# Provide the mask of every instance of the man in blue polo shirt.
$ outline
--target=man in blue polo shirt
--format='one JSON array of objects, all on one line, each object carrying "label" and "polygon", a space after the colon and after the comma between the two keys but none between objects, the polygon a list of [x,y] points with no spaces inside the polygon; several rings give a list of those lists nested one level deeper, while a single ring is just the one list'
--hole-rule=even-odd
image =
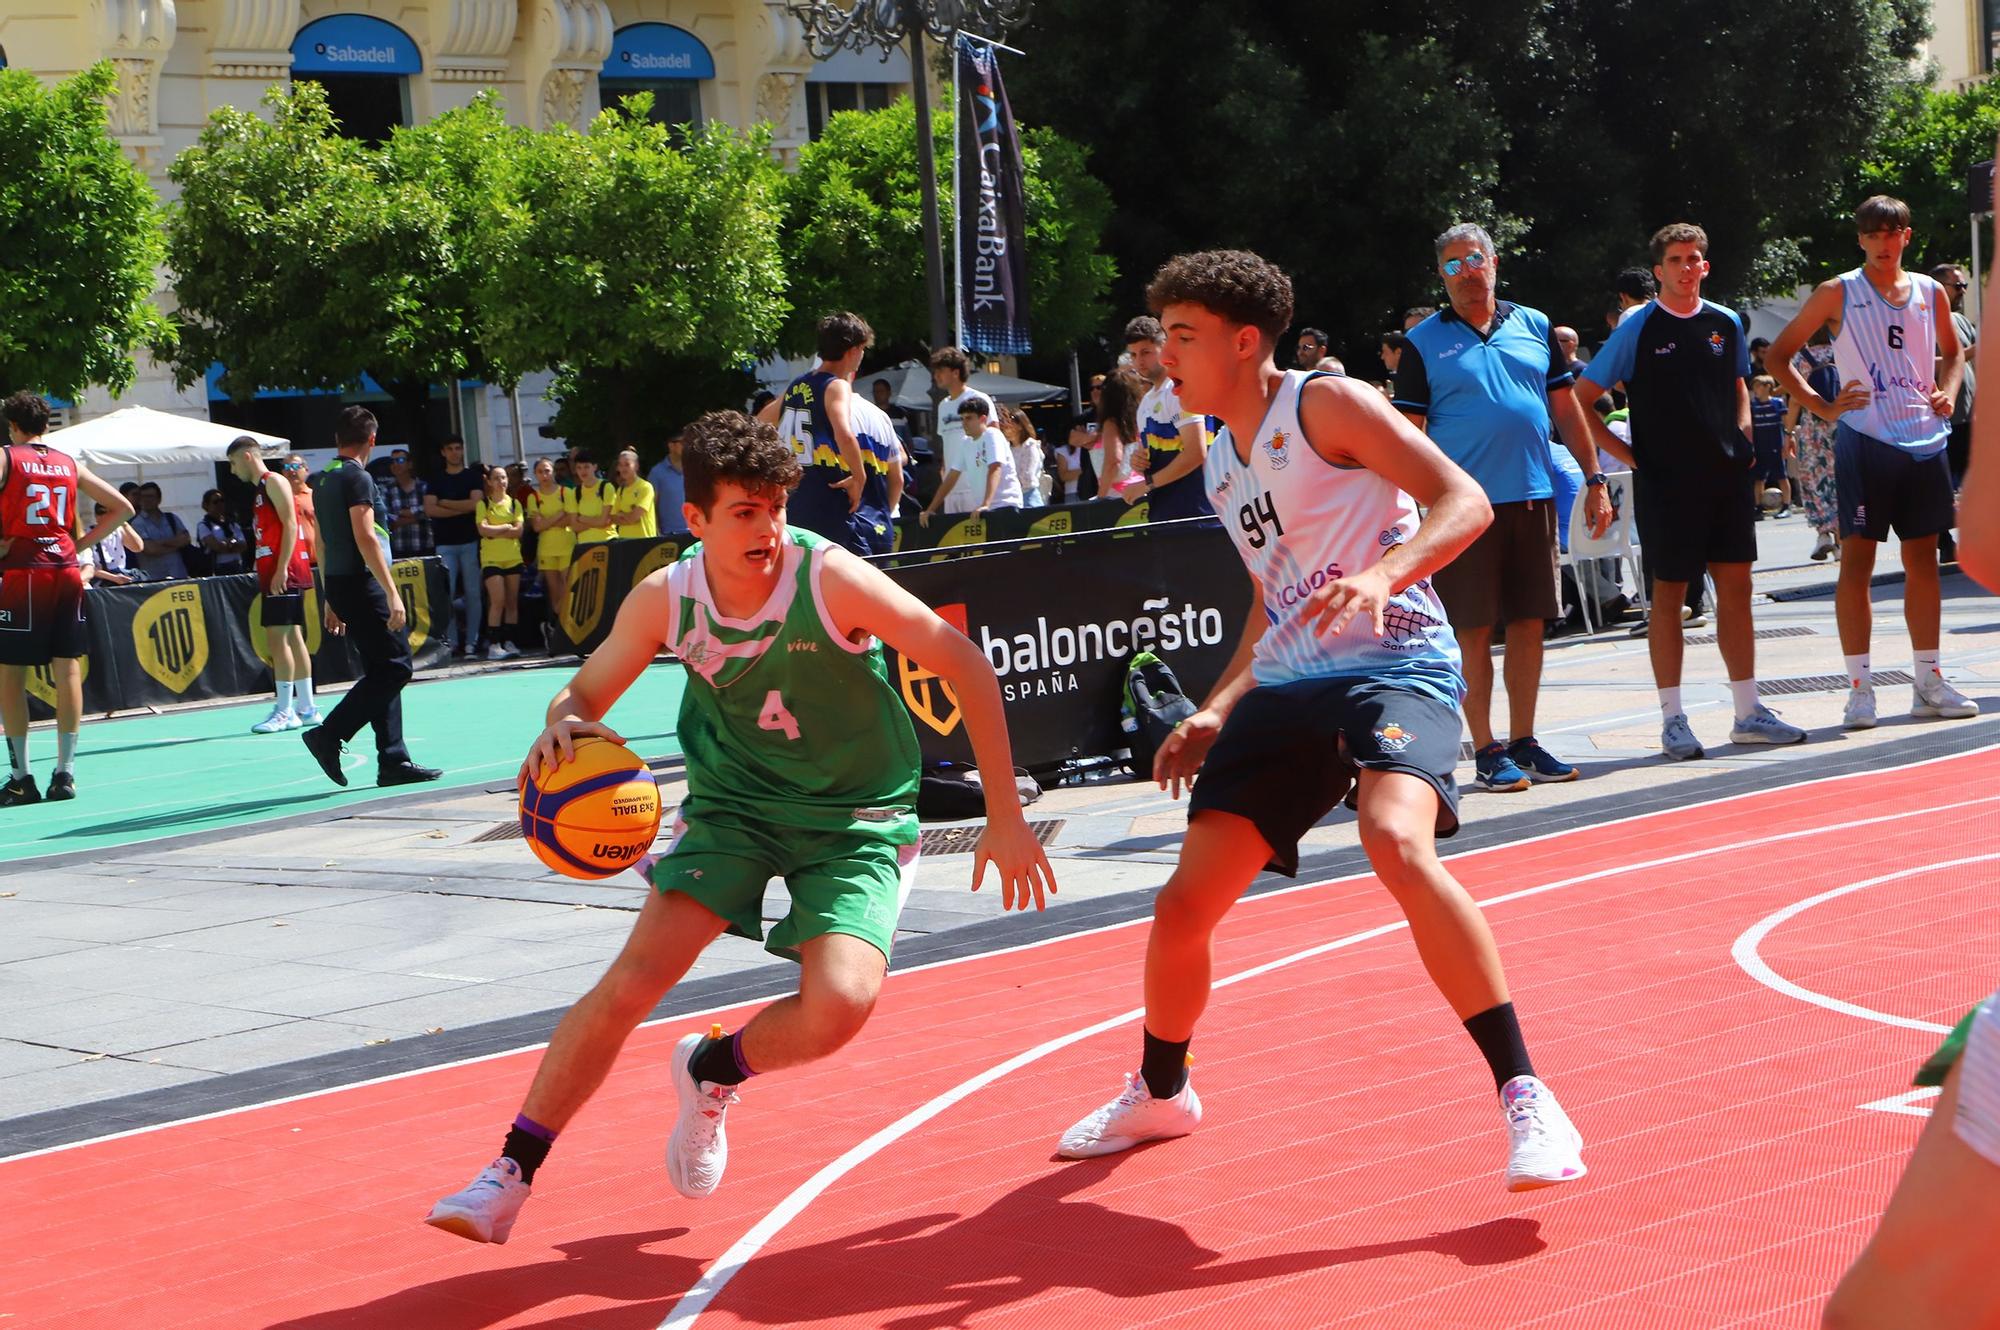
[{"label": "man in blue polo shirt", "polygon": [[[1493,522],[1474,544],[1432,578],[1456,633],[1467,690],[1463,709],[1473,738],[1478,781],[1492,790],[1524,790],[1530,782],[1573,781],[1578,770],[1547,752],[1533,737],[1546,621],[1561,616],[1554,468],[1550,448],[1551,420],[1585,477],[1585,513],[1593,531],[1601,535],[1612,518],[1603,476],[1581,407],[1575,398],[1569,360],[1543,313],[1496,298],[1497,264],[1492,239],[1476,224],[1459,224],[1438,236],[1435,250],[1451,304],[1409,329],[1397,369],[1394,403],[1483,487],[1494,510]],[[1491,724],[1493,673],[1491,643],[1495,623],[1505,623],[1504,664],[1511,742],[1496,741]]]}]

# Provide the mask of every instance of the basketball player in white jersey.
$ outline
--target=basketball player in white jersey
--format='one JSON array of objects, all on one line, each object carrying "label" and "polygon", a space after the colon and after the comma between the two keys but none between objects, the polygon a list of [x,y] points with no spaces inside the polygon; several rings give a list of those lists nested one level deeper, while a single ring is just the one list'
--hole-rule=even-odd
[{"label": "basketball player in white jersey", "polygon": [[[1912,237],[1910,210],[1901,200],[1878,194],[1864,201],[1854,216],[1864,265],[1821,284],[1767,351],[1765,363],[1794,402],[1837,426],[1833,451],[1842,552],[1835,611],[1851,689],[1843,716],[1846,729],[1872,728],[1878,720],[1869,655],[1873,616],[1869,589],[1878,545],[1893,527],[1900,540],[1905,576],[1904,606],[1914,659],[1911,715],[1921,718],[1969,718],[1980,710],[1945,680],[1939,662],[1941,596],[1937,557],[1938,538],[1954,524],[1954,495],[1945,448],[1965,355],[1953,323],[1950,299],[1934,279],[1904,270],[1901,259]],[[1810,390],[1792,364],[1796,352],[1823,326],[1831,331],[1842,391],[1831,403]]]},{"label": "basketball player in white jersey", "polygon": [[[1437,859],[1435,837],[1457,831],[1456,768],[1464,687],[1453,632],[1427,578],[1471,544],[1492,517],[1482,490],[1369,386],[1344,377],[1275,368],[1272,351],[1294,314],[1290,279],[1259,256],[1236,250],[1180,255],[1158,272],[1147,295],[1167,328],[1162,361],[1185,407],[1225,422],[1204,460],[1205,489],[1255,583],[1260,601],[1234,656],[1201,708],[1162,745],[1153,772],[1163,788],[1191,785],[1190,821],[1177,868],[1158,896],[1145,967],[1146,1016],[1141,1066],[1117,1097],[1073,1126],[1058,1145],[1064,1157],[1090,1157],[1193,1131],[1202,1111],[1186,1070],[1192,1033],[1210,995],[1213,929],[1263,868],[1297,875],[1299,839],[1357,783],[1361,841],[1378,876],[1406,915],[1422,962],[1489,1064],[1509,1123],[1508,1189],[1525,1190],[1583,1177],[1579,1135],[1530,1063],[1489,927],[1474,902]],[[1420,525],[1414,496],[1429,509]]]}]

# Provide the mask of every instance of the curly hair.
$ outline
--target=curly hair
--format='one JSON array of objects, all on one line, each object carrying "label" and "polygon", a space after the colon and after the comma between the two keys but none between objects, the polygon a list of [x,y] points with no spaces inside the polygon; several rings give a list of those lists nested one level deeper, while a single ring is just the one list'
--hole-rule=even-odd
[{"label": "curly hair", "polygon": [[1661,228],[1651,237],[1650,250],[1655,265],[1663,263],[1666,251],[1670,246],[1677,244],[1695,244],[1704,258],[1708,255],[1709,241],[1705,231],[1698,225],[1683,222],[1670,224]]},{"label": "curly hair", "polygon": [[932,353],[928,362],[928,367],[933,370],[944,369],[954,371],[963,377],[969,377],[972,368],[970,359],[962,349],[954,346],[940,348]]},{"label": "curly hair", "polygon": [[47,401],[39,395],[22,389],[8,397],[0,408],[0,418],[20,429],[26,437],[35,438],[45,433],[52,413]]},{"label": "curly hair", "polygon": [[1129,320],[1124,329],[1123,338],[1124,343],[1127,347],[1140,342],[1151,342],[1157,345],[1165,342],[1165,332],[1158,320],[1150,315],[1142,315]]},{"label": "curly hair", "polygon": [[791,447],[779,438],[775,428],[735,411],[711,411],[686,427],[682,466],[687,499],[710,516],[721,481],[733,482],[753,494],[764,496],[783,494],[797,484],[803,471]]},{"label": "curly hair", "polygon": [[1292,322],[1294,307],[1293,286],[1284,271],[1254,253],[1238,250],[1215,250],[1177,256],[1166,263],[1153,278],[1147,289],[1148,306],[1159,312],[1172,303],[1196,304],[1233,323],[1255,327],[1269,343],[1275,343]]}]

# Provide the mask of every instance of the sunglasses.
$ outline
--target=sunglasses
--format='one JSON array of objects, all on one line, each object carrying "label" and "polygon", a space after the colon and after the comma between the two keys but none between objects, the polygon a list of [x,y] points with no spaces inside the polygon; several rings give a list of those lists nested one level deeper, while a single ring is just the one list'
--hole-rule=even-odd
[{"label": "sunglasses", "polygon": [[1488,257],[1482,250],[1475,250],[1461,258],[1444,261],[1442,271],[1448,277],[1457,277],[1464,269],[1469,268],[1475,271],[1482,270],[1488,265]]}]

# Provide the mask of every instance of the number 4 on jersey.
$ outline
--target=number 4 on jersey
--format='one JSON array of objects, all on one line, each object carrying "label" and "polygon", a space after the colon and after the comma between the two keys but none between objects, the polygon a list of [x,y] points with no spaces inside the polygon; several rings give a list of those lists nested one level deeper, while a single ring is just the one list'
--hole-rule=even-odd
[{"label": "number 4 on jersey", "polygon": [[758,721],[759,729],[783,732],[789,740],[795,741],[800,738],[800,729],[796,718],[785,706],[779,690],[774,689],[767,692]]}]

